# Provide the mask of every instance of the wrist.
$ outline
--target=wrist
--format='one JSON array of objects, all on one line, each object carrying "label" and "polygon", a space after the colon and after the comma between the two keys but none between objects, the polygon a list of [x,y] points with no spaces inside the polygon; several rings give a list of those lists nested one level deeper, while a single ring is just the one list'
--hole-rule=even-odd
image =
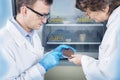
[{"label": "wrist", "polygon": [[47,66],[45,65],[46,64],[40,61],[39,63],[45,70],[46,72],[47,70]]}]

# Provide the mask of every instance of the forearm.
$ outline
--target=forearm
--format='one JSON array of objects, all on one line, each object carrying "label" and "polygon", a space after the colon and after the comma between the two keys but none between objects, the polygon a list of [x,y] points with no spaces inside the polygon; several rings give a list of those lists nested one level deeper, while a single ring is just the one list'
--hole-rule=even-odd
[{"label": "forearm", "polygon": [[81,63],[84,73],[85,74],[87,79],[92,80],[94,77],[94,80],[106,80],[105,76],[102,72],[99,66],[99,64],[98,60],[95,59],[91,57],[87,56],[83,55],[85,56],[82,56],[81,61]]}]

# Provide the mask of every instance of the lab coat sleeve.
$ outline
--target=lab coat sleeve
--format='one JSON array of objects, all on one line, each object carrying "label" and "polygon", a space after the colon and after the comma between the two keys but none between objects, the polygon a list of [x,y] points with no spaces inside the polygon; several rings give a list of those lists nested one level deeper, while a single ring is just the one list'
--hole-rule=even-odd
[{"label": "lab coat sleeve", "polygon": [[[27,74],[30,75],[31,79],[34,80],[44,80],[44,75],[46,72],[44,68],[43,69],[43,65],[42,67],[39,63],[37,64],[28,70],[26,71],[26,75],[23,76],[26,76]],[[39,73],[38,71],[39,69]],[[27,80],[27,79],[26,78],[26,80]]]},{"label": "lab coat sleeve", "polygon": [[106,80],[104,76],[103,74],[102,76],[102,73],[99,68],[99,64],[98,66],[99,62],[99,61],[91,57],[83,55],[82,59],[81,60],[83,70],[85,75],[87,79],[88,80]]},{"label": "lab coat sleeve", "polygon": [[16,68],[16,63],[11,59],[13,58],[10,59],[9,57],[10,62],[9,60],[10,63],[7,65],[9,65],[8,72],[4,77],[3,80],[44,80],[44,75],[46,71],[45,70],[42,66],[38,63],[25,70],[22,72],[18,71],[17,66]]},{"label": "lab coat sleeve", "polygon": [[[18,76],[14,76],[6,78],[4,79],[11,80],[44,80],[44,76],[45,70],[41,65],[37,64],[34,66],[33,66],[29,69],[24,72],[19,74]],[[39,73],[38,71],[39,68]],[[41,73],[41,74],[40,75],[40,73]]]},{"label": "lab coat sleeve", "polygon": [[11,51],[11,50],[4,47],[4,49],[2,49],[2,50],[5,55],[6,62],[7,60],[8,62],[8,68],[9,66],[8,71],[5,75],[3,79],[4,80],[44,80],[44,75],[46,71],[45,70],[39,63],[34,64],[29,67],[25,69],[24,66],[16,63],[16,59],[14,58],[14,54],[12,53],[15,53]]}]

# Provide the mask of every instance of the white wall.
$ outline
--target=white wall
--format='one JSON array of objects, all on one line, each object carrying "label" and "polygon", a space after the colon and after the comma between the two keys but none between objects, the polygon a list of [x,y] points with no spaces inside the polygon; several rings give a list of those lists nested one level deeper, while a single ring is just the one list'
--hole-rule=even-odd
[{"label": "white wall", "polygon": [[12,5],[11,0],[0,0],[0,28],[4,26],[8,18],[12,16]]}]

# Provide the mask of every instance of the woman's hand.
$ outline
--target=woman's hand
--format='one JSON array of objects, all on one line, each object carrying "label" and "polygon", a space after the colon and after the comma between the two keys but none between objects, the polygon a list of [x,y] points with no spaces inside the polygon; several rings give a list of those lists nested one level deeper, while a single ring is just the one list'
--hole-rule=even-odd
[{"label": "woman's hand", "polygon": [[81,65],[81,61],[82,55],[80,54],[75,54],[70,56],[73,57],[68,59],[71,63],[72,62],[77,65]]}]

